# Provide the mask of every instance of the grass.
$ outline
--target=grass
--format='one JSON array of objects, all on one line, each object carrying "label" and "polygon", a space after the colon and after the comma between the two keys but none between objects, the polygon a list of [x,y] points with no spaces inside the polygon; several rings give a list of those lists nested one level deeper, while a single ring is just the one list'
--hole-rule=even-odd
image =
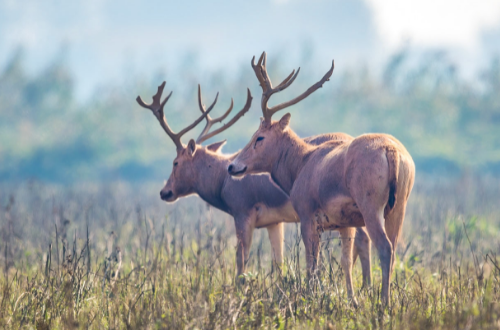
[{"label": "grass", "polygon": [[354,281],[359,307],[355,309],[347,299],[336,235],[324,233],[321,257],[321,273],[312,279],[306,276],[303,247],[297,225],[287,225],[286,261],[281,269],[271,266],[270,247],[264,230],[256,231],[247,273],[240,278],[236,277],[234,228],[231,217],[211,209],[194,197],[166,206],[157,199],[156,186],[129,187],[123,184],[66,188],[45,186],[35,182],[16,187],[4,187],[0,193],[2,206],[1,223],[0,327],[8,329],[226,329],[230,328],[323,329],[498,329],[500,325],[500,259],[498,203],[499,180],[465,176],[451,181],[425,179],[417,183],[411,198],[392,282],[391,307],[382,311],[379,302],[381,274],[375,249],[372,262],[373,287],[361,289],[361,271],[358,263],[354,270]]}]

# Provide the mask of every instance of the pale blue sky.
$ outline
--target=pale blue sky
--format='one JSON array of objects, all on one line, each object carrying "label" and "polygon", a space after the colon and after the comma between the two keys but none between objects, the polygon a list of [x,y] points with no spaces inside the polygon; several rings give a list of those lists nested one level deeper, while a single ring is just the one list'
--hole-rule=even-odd
[{"label": "pale blue sky", "polygon": [[315,55],[314,60],[322,63],[324,68],[334,57],[337,70],[365,64],[375,68],[393,51],[407,40],[416,50],[430,47],[447,49],[451,57],[467,73],[478,69],[492,54],[500,52],[500,0],[473,1],[429,0],[416,1],[404,0],[275,0],[233,1],[222,0],[200,1],[137,1],[95,0],[53,1],[27,0],[23,1],[0,0],[0,67],[6,62],[19,45],[26,48],[26,63],[31,72],[36,72],[47,65],[64,46],[67,51],[67,61],[76,78],[77,95],[85,100],[97,87],[107,82],[125,79],[132,73],[153,71],[160,68],[177,66],[186,53],[198,53],[200,68],[208,71],[224,68],[230,71],[249,61],[252,55],[258,55],[265,49],[270,54],[280,54],[291,68],[301,65],[300,60],[305,48],[312,47]]}]

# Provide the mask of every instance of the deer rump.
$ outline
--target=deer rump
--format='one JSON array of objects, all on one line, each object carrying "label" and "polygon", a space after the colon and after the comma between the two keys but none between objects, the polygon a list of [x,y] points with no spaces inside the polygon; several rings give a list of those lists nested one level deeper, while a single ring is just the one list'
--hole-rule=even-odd
[{"label": "deer rump", "polygon": [[324,143],[311,155],[303,169],[300,173],[294,186],[290,193],[292,200],[301,202],[303,199],[299,196],[315,196],[319,204],[314,206],[318,224],[323,229],[337,229],[347,227],[362,227],[366,225],[356,202],[362,194],[370,194],[370,190],[363,192],[355,190],[360,186],[357,181],[367,179],[362,175],[355,175],[369,166],[371,171],[375,170],[378,174],[378,179],[387,182],[387,189],[386,206],[384,212],[384,216],[388,215],[394,208],[397,202],[399,163],[400,154],[398,150],[402,145],[389,135],[383,134],[367,134],[350,140],[345,139],[338,141],[328,141]]}]

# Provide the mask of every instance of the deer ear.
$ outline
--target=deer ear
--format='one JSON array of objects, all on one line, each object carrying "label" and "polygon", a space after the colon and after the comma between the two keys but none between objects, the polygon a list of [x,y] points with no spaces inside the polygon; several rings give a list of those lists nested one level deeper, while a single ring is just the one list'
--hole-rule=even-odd
[{"label": "deer ear", "polygon": [[195,153],[197,148],[196,143],[193,139],[191,139],[188,144],[187,149],[188,155],[193,156],[194,156]]},{"label": "deer ear", "polygon": [[219,152],[224,145],[226,144],[227,140],[223,140],[223,141],[216,142],[211,144],[206,147],[209,150],[215,152]]},{"label": "deer ear", "polygon": [[291,117],[290,113],[286,113],[280,120],[279,123],[280,127],[282,130],[286,128],[289,125]]}]

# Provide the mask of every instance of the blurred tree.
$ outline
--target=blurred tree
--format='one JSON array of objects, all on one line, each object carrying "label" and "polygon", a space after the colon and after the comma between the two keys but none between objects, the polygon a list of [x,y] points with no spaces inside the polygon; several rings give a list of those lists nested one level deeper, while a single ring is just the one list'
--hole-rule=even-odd
[{"label": "blurred tree", "polygon": [[19,107],[24,103],[23,92],[27,83],[27,78],[23,68],[24,50],[23,48],[19,47],[13,54],[0,76],[0,98],[2,122],[0,124],[6,125],[11,123],[15,118],[19,116]]},{"label": "blurred tree", "polygon": [[[18,48],[0,73],[0,180],[21,180],[31,177],[62,182],[117,179],[136,180],[164,179],[168,175],[174,149],[151,115],[138,107],[133,99],[139,94],[148,100],[168,71],[168,89],[175,92],[165,111],[169,122],[176,130],[197,115],[196,86],[201,80],[205,102],[211,102],[217,90],[221,92],[216,112],[225,110],[232,96],[235,101],[235,109],[243,105],[246,87],[250,87],[254,96],[253,109],[222,137],[229,140],[226,150],[233,151],[245,144],[258,125],[261,90],[247,62],[236,71],[224,68],[213,72],[201,71],[197,52],[188,52],[181,65],[173,69],[155,70],[153,81],[142,76],[133,77],[133,83],[102,86],[91,101],[79,104],[74,97],[74,79],[66,64],[67,58],[64,47],[40,75],[29,76],[24,68],[24,49]],[[444,51],[430,51],[417,54],[406,46],[389,58],[380,75],[375,74],[366,65],[335,72],[335,78],[320,91],[290,109],[293,115],[292,125],[301,136],[341,130],[354,136],[368,132],[382,132],[393,134],[405,144],[416,161],[418,172],[434,172],[449,175],[466,169],[500,174],[500,58],[494,58],[480,75],[480,81],[461,79],[456,67]],[[305,90],[323,72],[303,71],[289,90],[270,101],[272,105],[290,98]],[[269,73],[276,82],[289,74],[289,68],[280,67],[280,56],[274,55],[268,59]],[[309,43],[304,43],[301,60],[314,65],[314,53]],[[188,136],[195,137],[201,127]]]}]

